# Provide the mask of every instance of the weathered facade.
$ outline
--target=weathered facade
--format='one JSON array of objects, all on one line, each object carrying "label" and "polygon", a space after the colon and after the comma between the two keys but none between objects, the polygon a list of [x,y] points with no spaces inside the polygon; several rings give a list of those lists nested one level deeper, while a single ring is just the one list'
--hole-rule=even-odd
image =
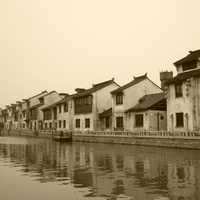
[{"label": "weathered facade", "polygon": [[48,94],[48,92],[46,91],[44,91],[39,94],[32,97],[27,100],[27,116],[28,128],[34,131],[36,131],[40,129],[40,124],[41,122],[39,121],[40,119],[39,115],[41,115],[39,112],[39,106],[40,108],[43,104],[44,103],[39,100],[44,96]]},{"label": "weathered facade", "polygon": [[178,61],[174,63],[177,70],[177,75],[173,78],[168,81],[167,98],[167,106],[168,128],[169,131],[200,131],[200,59],[200,50],[195,51],[189,52],[189,55]]},{"label": "weathered facade", "polygon": [[52,91],[39,98],[40,103],[41,105],[38,110],[38,117],[37,115],[38,125],[39,125],[38,128],[40,130],[46,129],[50,130],[54,129],[55,131],[54,120],[53,115],[50,109],[43,110],[45,108],[52,105],[53,104],[63,99],[65,95],[64,94],[60,94],[55,91]]},{"label": "weathered facade", "polygon": [[111,92],[119,87],[117,83],[114,82],[114,79],[112,79],[101,83],[95,84],[94,84],[92,88],[86,90],[82,89],[78,89],[76,94],[72,96],[73,101],[71,105],[72,107],[71,120],[72,118],[72,129],[76,131],[86,131],[101,130],[101,120],[99,116],[99,114],[108,109],[111,108],[112,104]]},{"label": "weathered facade", "polygon": [[58,100],[52,104],[49,105],[42,108],[43,113],[44,129],[47,130],[67,131],[70,130],[70,114],[69,101],[69,95],[65,94],[64,97],[61,94],[61,99]]},{"label": "weathered facade", "polygon": [[134,77],[134,80],[127,84],[111,92],[112,96],[112,130],[129,130],[131,125],[129,124],[130,122],[126,120],[125,112],[137,104],[139,99],[146,95],[154,93],[161,93],[162,89],[150,80],[147,76],[147,74],[138,77]]},{"label": "weathered facade", "polygon": [[146,95],[140,99],[139,98],[138,104],[137,104],[133,107],[127,110],[125,114],[125,118],[127,125],[127,129],[131,131],[160,131],[167,130],[167,111],[166,98],[164,93],[155,93],[157,94],[152,94]]}]

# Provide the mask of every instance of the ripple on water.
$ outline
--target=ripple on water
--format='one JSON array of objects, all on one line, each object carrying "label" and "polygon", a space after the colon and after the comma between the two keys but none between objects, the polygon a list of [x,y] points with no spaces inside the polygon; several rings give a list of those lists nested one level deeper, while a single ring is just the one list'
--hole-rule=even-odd
[{"label": "ripple on water", "polygon": [[[48,140],[29,138],[18,138],[6,137],[0,139],[0,166],[12,168],[22,176],[30,177],[31,181],[45,185],[52,183],[57,184],[60,189],[54,187],[54,193],[59,195],[60,191],[64,191],[69,188],[79,195],[81,200],[89,198],[92,200],[101,199],[106,200],[131,199],[138,200],[145,199],[150,200],[187,199],[191,199],[200,198],[199,188],[200,178],[200,157],[199,151],[194,151],[159,148],[119,145],[76,143],[70,144],[66,143],[62,144]],[[29,182],[25,187],[24,189],[31,187]]]}]

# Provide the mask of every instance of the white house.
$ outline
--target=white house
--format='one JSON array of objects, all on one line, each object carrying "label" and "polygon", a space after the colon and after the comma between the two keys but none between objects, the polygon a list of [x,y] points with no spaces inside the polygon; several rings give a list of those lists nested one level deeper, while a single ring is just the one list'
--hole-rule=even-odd
[{"label": "white house", "polygon": [[37,120],[39,124],[38,130],[48,129],[53,129],[55,125],[52,110],[47,107],[50,106],[62,100],[65,96],[65,94],[56,92],[57,91],[52,91],[48,93],[39,98],[40,104],[40,105],[38,109],[38,113]]},{"label": "white house", "polygon": [[132,122],[126,120],[125,112],[129,109],[133,107],[138,103],[139,99],[145,95],[156,93],[161,93],[162,89],[152,81],[148,78],[147,74],[144,75],[136,77],[130,82],[121,87],[120,87],[115,90],[111,92],[112,96],[112,130],[129,130],[133,128],[130,128]]},{"label": "white house", "polygon": [[44,104],[40,101],[40,97],[41,98],[47,94],[49,93],[46,91],[44,91],[26,100],[27,104],[27,111],[26,118],[28,126],[27,128],[31,129],[32,130],[36,130],[34,131],[38,130],[40,125],[39,124],[38,118],[39,112],[39,107],[43,105]]},{"label": "white house", "polygon": [[62,95],[61,99],[60,99],[56,101],[52,104],[46,106],[42,108],[43,114],[44,118],[43,116],[44,129],[62,131],[66,131],[70,130],[70,118],[69,95],[65,94],[64,93],[64,98]]},{"label": "white house", "polygon": [[72,129],[76,131],[88,131],[101,130],[101,121],[99,115],[101,113],[110,108],[111,108],[112,104],[111,91],[115,90],[115,89],[119,88],[119,85],[112,79],[107,81],[96,84],[95,84],[89,89],[76,89],[77,93],[71,96],[72,102],[71,106],[72,108],[71,116],[72,122]]}]

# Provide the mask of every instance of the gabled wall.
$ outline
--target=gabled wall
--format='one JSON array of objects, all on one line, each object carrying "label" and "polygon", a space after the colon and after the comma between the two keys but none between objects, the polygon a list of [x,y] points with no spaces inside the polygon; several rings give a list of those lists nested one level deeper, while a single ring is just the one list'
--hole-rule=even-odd
[{"label": "gabled wall", "polygon": [[112,117],[112,129],[115,129],[116,127],[116,117],[123,117],[124,121],[124,129],[127,130],[129,125],[127,123],[125,119],[125,115],[124,112],[137,104],[140,98],[141,98],[145,95],[149,94],[158,93],[162,92],[162,89],[160,88],[148,79],[146,79],[142,81],[141,82],[130,87],[125,89],[123,92],[123,105],[116,105],[115,98],[116,100],[116,95],[112,95],[112,103],[113,101],[112,108],[113,112]]}]

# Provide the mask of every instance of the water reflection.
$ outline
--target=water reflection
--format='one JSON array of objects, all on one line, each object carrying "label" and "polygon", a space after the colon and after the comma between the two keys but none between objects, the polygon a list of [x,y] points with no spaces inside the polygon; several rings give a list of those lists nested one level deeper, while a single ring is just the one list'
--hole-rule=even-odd
[{"label": "water reflection", "polygon": [[82,194],[85,197],[92,199],[95,197],[101,197],[104,199],[132,199],[137,200],[152,199],[193,200],[200,199],[199,185],[200,175],[200,160],[199,151],[144,147],[134,146],[76,143],[71,144],[67,143],[59,143],[45,140],[18,138],[0,138],[0,165],[2,165],[20,170],[22,176],[26,175],[41,183],[57,182],[66,186],[71,185],[75,189],[87,188],[87,192]]}]

